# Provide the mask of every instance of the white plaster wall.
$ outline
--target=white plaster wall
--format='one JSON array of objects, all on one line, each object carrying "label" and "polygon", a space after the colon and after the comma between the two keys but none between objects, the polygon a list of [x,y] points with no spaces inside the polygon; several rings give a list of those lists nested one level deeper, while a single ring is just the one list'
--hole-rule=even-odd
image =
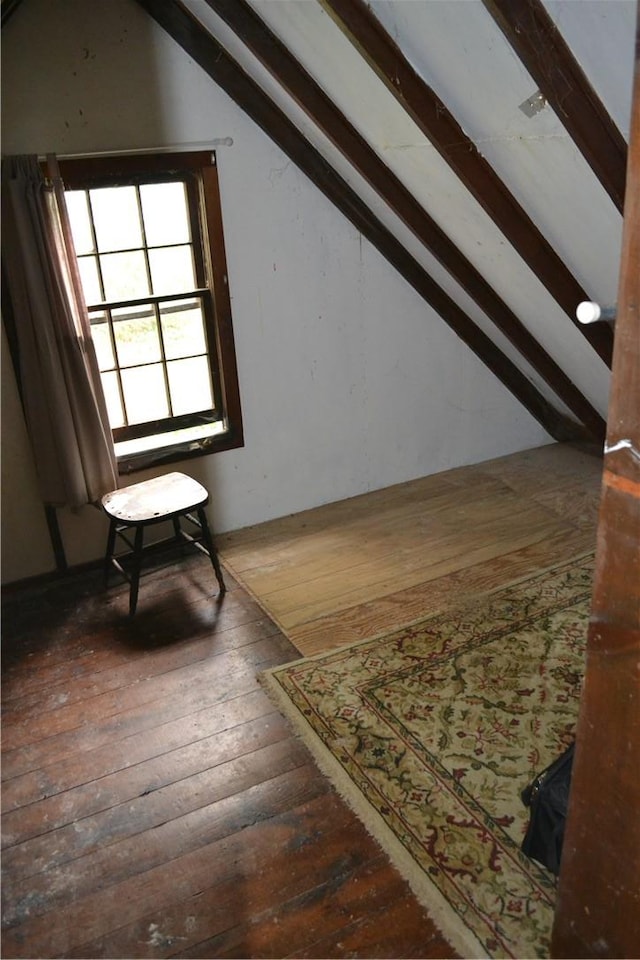
[{"label": "white plaster wall", "polygon": [[[480,0],[372,0],[372,10],[414,66],[450,110],[591,297],[604,305],[616,302],[622,219],[550,107],[530,120],[518,107],[537,88]],[[602,415],[606,416],[610,373],[583,335],[460,180],[319,3],[302,0],[250,0],[256,11],[297,57],[378,154],[478,270]],[[514,349],[439,265],[433,266],[421,245],[385,208],[337,156],[337,150],[311,131],[307,134],[361,194],[366,195],[373,209],[437,280],[553,403],[553,394]],[[634,53],[625,42],[620,49],[617,83],[629,100]],[[190,0],[192,9],[226,41],[232,34],[199,0]],[[276,83],[234,42],[234,49],[252,74],[275,89]],[[292,104],[288,108],[305,133],[311,124]],[[624,20],[626,9],[615,4],[618,19]],[[591,42],[591,62],[598,56],[597,43]]]},{"label": "white plaster wall", "polygon": [[[538,88],[482,3],[467,3],[462,17],[459,3],[410,3],[376,0],[375,9],[388,30],[396,34],[413,65],[441,97],[468,134],[588,293],[605,304],[614,302],[617,288],[622,218],[551,107],[547,105],[541,113],[528,118],[519,107]],[[619,23],[626,22],[627,6],[613,0],[611,16],[601,21],[600,31],[591,37],[590,54],[583,65],[588,77],[602,59],[601,45]],[[633,71],[633,46],[625,43],[617,48],[617,87],[624,102],[630,101]],[[581,11],[573,20],[583,17],[591,2],[572,3],[568,5]]]},{"label": "white plaster wall", "polygon": [[[346,114],[381,157],[430,212],[438,211],[436,219],[527,325],[533,325],[539,342],[557,359],[559,349],[561,365],[601,414],[606,412],[609,377],[606,366],[510,245],[496,226],[356,52],[318,2],[288,0],[284,3],[261,0],[257,11]],[[412,256],[550,402],[566,415],[573,416],[533,367],[412,232],[250,52],[228,26],[202,0],[187,0],[191,11],[268,94]]]},{"label": "white plaster wall", "polygon": [[[212,519],[217,530],[232,529],[442,470],[550,442],[548,435],[378,254],[286,158],[132,0],[30,0],[22,5],[3,32],[3,153],[76,153],[197,144],[231,136],[234,144],[217,150],[245,433],[245,448],[187,462],[182,467],[207,485],[212,494]],[[3,432],[3,449],[11,451],[11,466],[3,491],[3,536],[18,506],[25,516],[42,516],[28,457],[12,454],[24,440],[22,421],[11,408]],[[98,512],[89,508],[76,515],[63,511],[61,519],[69,562],[73,564],[101,556],[106,528]],[[4,582],[52,568],[52,559],[40,523],[32,522],[40,545],[30,560],[5,551]]]},{"label": "white plaster wall", "polygon": [[637,0],[544,0],[546,8],[599,97],[624,137],[628,139],[630,126],[637,10]]}]

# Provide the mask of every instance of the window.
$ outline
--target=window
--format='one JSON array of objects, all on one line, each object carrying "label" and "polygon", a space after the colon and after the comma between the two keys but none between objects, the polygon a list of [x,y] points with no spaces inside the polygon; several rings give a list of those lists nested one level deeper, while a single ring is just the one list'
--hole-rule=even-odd
[{"label": "window", "polygon": [[215,155],[208,153],[110,157],[60,162],[69,217],[120,469],[125,471],[242,445],[242,427]]}]

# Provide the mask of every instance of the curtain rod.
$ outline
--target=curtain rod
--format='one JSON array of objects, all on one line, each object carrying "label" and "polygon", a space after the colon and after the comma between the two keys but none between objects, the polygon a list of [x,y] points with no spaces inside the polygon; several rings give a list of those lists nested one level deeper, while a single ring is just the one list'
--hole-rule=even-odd
[{"label": "curtain rod", "polygon": [[[88,159],[106,156],[117,156],[154,153],[172,153],[184,151],[208,150],[221,146],[233,146],[233,137],[222,137],[208,141],[186,142],[153,147],[143,147],[127,149],[114,149],[102,151],[76,153],[70,154],[56,154],[58,160]],[[42,161],[46,160],[46,155],[39,155],[38,159]]]}]

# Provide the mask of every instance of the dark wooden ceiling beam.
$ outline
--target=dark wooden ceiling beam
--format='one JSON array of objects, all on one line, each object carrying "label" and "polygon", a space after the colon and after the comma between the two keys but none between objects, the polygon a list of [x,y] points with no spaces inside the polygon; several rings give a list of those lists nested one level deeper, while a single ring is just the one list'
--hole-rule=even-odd
[{"label": "dark wooden ceiling beam", "polygon": [[584,326],[577,321],[575,311],[581,301],[591,299],[490,165],[481,154],[445,105],[415,70],[363,0],[319,0],[345,34],[485,211],[604,361],[610,366],[613,339],[611,330],[602,324]]},{"label": "dark wooden ceiling beam", "polygon": [[626,173],[627,144],[561,35],[556,25],[540,0],[483,0],[484,5],[494,19],[543,94],[555,111],[619,211],[623,211]]},{"label": "dark wooden ceiling beam", "polygon": [[600,443],[604,441],[605,421],[543,348],[509,307],[495,292],[476,268],[464,256],[385,163],[379,157],[317,83],[245,0],[206,0],[212,10],[221,17],[358,171],[475,301],[559,397]]},{"label": "dark wooden ceiling beam", "polygon": [[544,427],[556,440],[585,439],[585,434],[580,425],[562,416],[518,369],[435,282],[401,244],[373,214],[353,190],[332,168],[286,116],[239,66],[179,0],[136,0],[238,105],[282,150],[380,252]]}]

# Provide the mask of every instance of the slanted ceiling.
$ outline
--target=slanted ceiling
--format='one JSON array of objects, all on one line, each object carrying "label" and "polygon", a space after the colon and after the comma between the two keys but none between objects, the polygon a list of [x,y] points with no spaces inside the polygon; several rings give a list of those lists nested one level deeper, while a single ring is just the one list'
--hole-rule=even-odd
[{"label": "slanted ceiling", "polygon": [[[613,334],[608,324],[579,325],[574,314],[579,301],[589,298],[611,306],[615,301],[626,166],[626,131],[631,91],[636,3],[613,0],[583,4],[534,0],[373,0],[137,0],[187,53],[240,105],[378,249],[555,438],[603,441]],[[602,93],[603,55],[617,79]]]},{"label": "slanted ceiling", "polygon": [[[608,324],[579,325],[574,312],[581,299],[614,305],[617,291],[634,52],[636,0],[371,0],[136,0],[242,108],[383,255],[555,439],[604,440],[613,334]],[[3,13],[10,13],[17,0],[3,0]]]}]

